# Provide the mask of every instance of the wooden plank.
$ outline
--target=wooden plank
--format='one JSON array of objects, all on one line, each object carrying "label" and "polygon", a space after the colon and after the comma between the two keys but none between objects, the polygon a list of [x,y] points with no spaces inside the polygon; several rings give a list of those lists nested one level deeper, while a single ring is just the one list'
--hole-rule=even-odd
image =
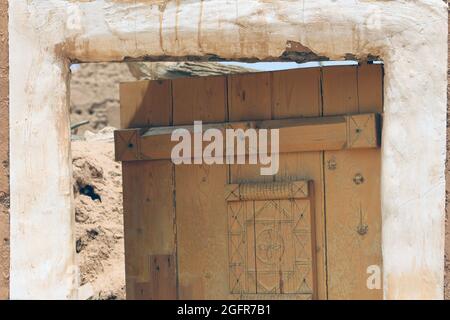
[{"label": "wooden plank", "polygon": [[357,83],[357,66],[334,66],[332,67],[328,67],[322,68],[322,74],[323,80],[322,84],[323,92],[323,115],[339,115],[357,113],[359,112],[358,104]]},{"label": "wooden plank", "polygon": [[[146,129],[141,128],[114,130],[115,148],[115,160],[120,161],[147,160],[152,160],[171,159],[171,150],[179,141],[171,141],[171,135],[174,130],[181,129],[185,129],[189,131],[193,138],[194,126],[190,125],[184,126],[175,126],[157,127]],[[210,124],[202,125],[203,131],[209,128],[215,128],[220,130],[225,137],[225,129],[240,129],[244,130],[255,126],[255,123],[249,122],[237,122],[235,123],[228,123]],[[194,157],[193,140],[191,140],[191,153],[193,159]],[[205,147],[211,142],[205,140],[202,145]]]},{"label": "wooden plank", "polygon": [[[154,161],[150,162],[131,162],[123,163],[123,187],[125,257],[126,275],[126,289],[127,299],[148,299],[152,298],[152,291],[145,290],[150,296],[143,296],[137,283],[147,283],[152,280],[151,275],[150,257],[154,255],[173,255],[175,251],[175,233],[174,224],[175,214],[173,204],[173,195],[174,189],[172,164],[168,161]],[[176,279],[175,270],[171,275]],[[172,279],[168,284],[172,283]]]},{"label": "wooden plank", "polygon": [[228,94],[229,116],[229,121],[254,120],[262,120],[271,118],[271,74],[267,72],[263,72],[259,73],[254,73],[234,75],[228,76]]},{"label": "wooden plank", "polygon": [[[273,92],[271,86],[266,84],[271,78],[260,80],[263,76],[258,79],[253,79],[254,85],[256,90],[255,93],[260,95],[260,97],[252,97],[249,99],[245,95],[247,105],[255,105],[260,107],[252,108],[247,108],[242,104],[243,96],[237,97],[233,91],[234,87],[229,81],[229,107],[230,121],[246,119],[248,120],[259,119],[272,119],[273,103],[268,101],[268,92],[267,87],[270,87],[270,96]],[[260,165],[232,165],[230,168],[230,178],[229,182],[233,183],[262,182],[268,182],[273,181],[274,176],[260,176]],[[255,294],[256,297],[267,299],[287,298],[291,295],[280,294],[279,292],[275,295],[266,293],[262,295]],[[288,100],[281,95],[276,97],[279,104],[285,105]],[[295,295],[295,298],[310,298],[312,295]],[[278,83],[279,87],[283,88],[288,81],[285,83]],[[247,294],[242,297],[249,299],[253,295]],[[255,244],[254,249],[256,255],[257,247]],[[262,289],[261,284],[258,284],[259,289]],[[258,81],[263,81],[263,84],[259,84]],[[259,270],[255,270],[257,276]],[[288,105],[292,107],[292,103]]]},{"label": "wooden plank", "polygon": [[[230,257],[230,287],[233,288],[233,293],[240,293],[239,297],[246,297],[243,295],[252,295],[257,293],[257,277],[255,249],[255,234],[254,207],[252,201],[239,202],[229,203],[229,237],[230,241],[229,245]],[[271,77],[270,73],[254,73],[256,74],[236,75],[232,75],[228,76],[228,113],[230,122],[245,120],[266,120],[271,119],[272,92],[271,91]],[[250,160],[246,156],[246,164],[233,164],[229,165],[229,172],[228,183],[266,182],[273,181],[273,176],[262,176],[260,173],[261,164],[248,164]],[[233,253],[233,248],[237,248],[241,255],[241,260],[237,259]],[[241,226],[242,231],[231,229],[237,225]],[[239,206],[231,211],[232,206]],[[233,280],[239,281],[237,286]]]},{"label": "wooden plank", "polygon": [[[174,185],[173,166],[170,161],[126,162],[122,163],[123,181],[124,227],[126,277],[126,293],[127,299],[150,299],[159,296],[160,290],[155,291],[152,283],[155,275],[151,257],[164,255],[172,257],[176,256],[175,212],[174,203]],[[123,83],[120,87],[121,111],[121,122],[122,128],[137,128],[158,125],[170,125],[172,108],[171,87],[171,81],[141,81],[130,83]],[[159,287],[166,287],[171,296],[175,295],[173,284],[176,280],[176,260],[171,265],[163,264],[159,266],[160,274],[165,276],[158,279]]]},{"label": "wooden plank", "polygon": [[320,68],[310,68],[308,69],[297,69],[273,72],[272,88],[273,102],[272,119],[297,118],[302,117],[321,116],[320,103],[321,98],[320,91]]},{"label": "wooden plank", "polygon": [[312,270],[312,280],[313,288],[312,299],[316,300],[321,298],[325,300],[326,296],[322,291],[327,289],[325,283],[321,283],[319,288],[319,278],[326,269],[325,265],[319,265],[318,262],[323,263],[321,256],[319,261],[318,257],[322,255],[322,251],[316,248],[320,248],[318,244],[322,241],[318,236],[323,234],[325,230],[320,230],[317,226],[317,217],[321,218],[321,214],[317,214],[316,203],[316,189],[314,181],[310,180],[308,183],[308,194],[310,210],[311,218],[311,241],[312,245],[311,248]]},{"label": "wooden plank", "polygon": [[382,266],[381,261],[381,219],[380,196],[380,163],[379,150],[374,149],[370,150],[356,150],[341,152],[325,152],[325,163],[333,163],[336,169],[326,168],[326,185],[327,195],[326,199],[327,217],[328,263],[328,286],[330,299],[382,299],[382,290],[368,290],[366,283],[368,277],[367,268],[372,265]]},{"label": "wooden plank", "polygon": [[135,284],[135,300],[145,300],[149,299],[154,300],[172,300],[177,298],[176,278],[172,275],[176,273],[176,257],[172,255],[152,255],[149,257],[150,275],[150,279],[148,282],[138,283]]},{"label": "wooden plank", "polygon": [[223,165],[175,165],[176,185],[177,232],[179,283],[179,299],[226,299],[229,295],[228,279],[227,220],[226,203],[224,197],[224,187],[227,177],[227,167]]},{"label": "wooden plank", "polygon": [[[176,188],[177,238],[179,297],[183,299],[224,299],[230,296],[228,267],[229,263],[227,245],[227,214],[226,203],[223,195],[228,173],[226,165],[175,165]],[[178,80],[174,84],[173,99],[174,125],[192,124],[195,119],[213,123],[226,121],[226,93],[225,88],[226,82],[224,77],[209,77],[207,78],[193,78]]]},{"label": "wooden plank", "polygon": [[359,112],[363,113],[374,112],[382,113],[383,99],[383,65],[379,64],[372,64],[362,63],[358,68],[358,96]]},{"label": "wooden plank", "polygon": [[[254,120],[258,120],[271,119],[271,109],[272,101],[271,92],[271,77],[270,73],[255,73],[253,74],[232,75],[228,76],[228,107],[229,121]],[[233,164],[229,166],[230,173],[229,178],[230,183],[262,182],[273,181],[273,176],[260,176],[260,169],[262,165],[248,164],[248,158],[245,164]]]},{"label": "wooden plank", "polygon": [[[225,128],[241,128],[245,130],[249,128],[264,129],[279,129],[279,153],[331,150],[338,150],[348,148],[373,148],[378,146],[378,132],[379,128],[377,115],[373,114],[338,116],[329,117],[288,119],[281,120],[255,121],[213,124],[203,127],[203,131],[209,128],[219,129],[225,138]],[[179,141],[171,141],[171,134],[174,130],[183,128],[193,133],[193,126],[176,127],[166,127],[152,128],[140,135],[141,129],[121,130],[115,132],[116,149],[116,159],[122,161],[170,159],[172,150]],[[247,144],[245,154],[254,153],[258,150],[250,151]],[[225,154],[227,144],[223,143],[223,153]],[[268,150],[272,147],[269,139]],[[204,147],[210,142],[203,142]],[[193,150],[190,157],[194,157]],[[239,154],[236,149],[235,154]]]},{"label": "wooden plank", "polygon": [[171,84],[171,80],[157,80],[149,81],[144,81],[128,82],[120,84],[120,108],[121,128],[139,128],[153,126],[169,125],[171,122],[172,105]]},{"label": "wooden plank", "polygon": [[298,152],[305,151],[317,151],[330,149],[335,150],[341,149],[346,147],[347,139],[346,119],[342,117],[334,119],[328,123],[319,123],[325,120],[324,118],[316,118],[319,122],[316,124],[305,124],[301,123],[306,119],[301,119],[297,124],[293,122],[289,124],[283,124],[282,121],[292,121],[290,120],[273,120],[281,123],[277,124],[269,124],[267,128],[279,128],[279,149],[280,153]]},{"label": "wooden plank", "polygon": [[[328,298],[333,299],[377,299],[382,298],[382,290],[369,290],[366,285],[368,266],[376,264],[381,267],[381,223],[380,194],[380,149],[371,149],[357,150],[353,149],[344,151],[325,151],[324,162],[326,197],[327,266],[328,270]],[[338,69],[328,68],[323,68],[323,115],[330,115],[348,113],[356,113],[360,110],[357,101],[381,101],[380,99],[366,98],[363,92],[359,92],[356,80],[357,69],[353,67],[342,67]],[[377,111],[382,108],[378,104]]]},{"label": "wooden plank", "polygon": [[[313,251],[315,264],[314,266],[315,274],[314,280],[315,284],[314,298],[323,299],[327,299],[326,276],[326,251],[324,197],[323,170],[323,152],[300,152],[284,154],[280,157],[280,164],[279,171],[275,177],[275,181],[284,181],[304,179],[313,181],[314,188],[309,189],[315,191],[314,202],[310,202],[316,214],[312,217],[315,221],[313,230],[315,242],[315,250]],[[318,67],[308,69],[298,69],[283,71],[278,71],[273,73],[273,119],[295,118],[302,117],[318,117],[322,115],[321,96],[321,71]]]},{"label": "wooden plank", "polygon": [[176,279],[177,278],[172,275],[176,274],[176,257],[173,255],[151,255],[150,258],[150,282],[152,290],[151,294],[151,298],[160,300],[163,299],[172,299],[172,300],[177,298]]},{"label": "wooden plank", "polygon": [[173,122],[178,125],[189,124],[193,124],[193,120],[200,120],[205,123],[222,122],[226,119],[227,108],[226,107],[226,76],[217,76],[215,77],[179,78],[173,80],[172,84],[173,88],[173,102],[174,106],[173,115]]}]

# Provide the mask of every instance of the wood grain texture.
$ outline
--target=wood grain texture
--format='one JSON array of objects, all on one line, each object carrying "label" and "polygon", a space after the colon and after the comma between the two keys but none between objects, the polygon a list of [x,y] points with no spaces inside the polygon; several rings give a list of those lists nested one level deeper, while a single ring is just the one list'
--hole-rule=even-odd
[{"label": "wood grain texture", "polygon": [[[366,150],[326,151],[324,160],[326,200],[326,216],[328,284],[328,299],[382,299],[382,290],[368,290],[366,282],[368,277],[367,268],[372,265],[382,266],[381,259],[381,211],[380,188],[380,149]],[[339,113],[360,113],[358,101],[362,101],[365,112],[381,112],[381,99],[376,97],[374,92],[381,94],[379,85],[372,87],[366,83],[369,76],[365,73],[370,71],[369,67],[363,67],[360,73],[362,77],[357,77],[359,67],[333,68],[323,68],[323,115],[333,115]],[[361,90],[358,90],[358,78],[361,84]],[[378,83],[383,79],[379,78]]]},{"label": "wood grain texture", "polygon": [[[175,255],[176,249],[175,217],[174,204],[174,188],[173,165],[168,161],[147,161],[143,162],[123,162],[123,180],[124,226],[126,281],[127,299],[144,298],[149,299],[153,297],[152,291],[146,291],[150,296],[142,296],[138,287],[135,287],[137,283],[147,283],[151,280],[150,255]],[[176,279],[176,272],[171,275]]]},{"label": "wood grain texture", "polygon": [[369,276],[366,269],[372,265],[382,266],[381,261],[381,220],[380,197],[380,173],[379,150],[357,150],[342,152],[325,152],[325,163],[332,161],[337,164],[335,170],[326,169],[325,180],[326,189],[327,233],[328,289],[330,299],[382,299],[382,290],[368,290],[366,282]]},{"label": "wood grain texture", "polygon": [[149,280],[146,282],[139,282],[134,284],[134,292],[135,294],[134,299],[139,300],[173,300],[177,298],[176,279],[173,275],[176,274],[176,257],[173,255],[150,255],[148,264],[149,266]]},{"label": "wood grain texture", "polygon": [[[381,290],[366,289],[366,268],[373,264],[381,264],[381,227],[379,177],[380,173],[379,126],[376,113],[360,114],[359,103],[366,112],[382,112],[381,88],[377,80],[383,70],[366,66],[360,69],[352,66],[317,69],[305,69],[202,79],[184,79],[153,90],[158,94],[174,94],[169,98],[151,98],[171,104],[169,114],[164,104],[156,105],[151,116],[166,126],[147,129],[121,130],[115,134],[121,137],[117,150],[123,160],[169,158],[171,149],[170,133],[173,128],[182,125],[189,129],[194,120],[202,120],[222,130],[229,126],[240,128],[280,128],[280,171],[274,176],[260,176],[260,165],[173,165],[167,160],[138,161],[124,162],[124,186],[130,190],[124,192],[124,203],[126,214],[126,246],[130,248],[127,254],[127,291],[136,298],[166,297],[170,294],[186,299],[271,298],[325,299],[380,298]],[[308,180],[307,192],[298,197],[282,186],[291,186],[297,180]],[[148,257],[177,260],[172,264],[156,263],[164,272],[155,273]],[[300,220],[308,222],[300,232],[287,223]],[[170,289],[176,277],[175,289],[161,292],[161,286],[165,280]],[[272,261],[280,246],[284,246],[282,258]],[[364,148],[369,147],[373,149],[330,151],[349,147]],[[311,250],[299,252],[298,243]],[[148,198],[161,199],[156,203],[146,203]],[[138,92],[130,86],[124,93]],[[140,103],[126,103],[135,106]]]},{"label": "wood grain texture", "polygon": [[[241,299],[246,292],[251,295],[257,293],[257,276],[255,248],[255,221],[254,206],[252,201],[243,201],[245,202],[230,203],[228,209],[229,260],[230,266],[230,288],[232,293],[238,294]],[[229,121],[254,120],[271,120],[272,99],[271,80],[271,73],[257,73],[240,76],[228,76],[228,107]],[[273,177],[260,175],[261,164],[248,164],[248,156],[245,164],[229,164],[229,172],[228,183],[273,182]]]},{"label": "wood grain texture", "polygon": [[266,120],[271,119],[271,74],[267,72],[262,72],[260,73],[255,73],[239,75],[232,75],[228,76],[228,94],[229,116],[229,121],[254,120]]},{"label": "wood grain texture", "polygon": [[273,98],[272,117],[274,119],[295,118],[321,116],[321,97],[320,86],[321,76],[319,68],[310,68],[308,69],[297,69],[273,72],[272,85],[272,94]]},{"label": "wood grain texture", "polygon": [[329,67],[322,68],[323,106],[323,115],[338,115],[357,113],[359,112],[358,101],[357,70],[357,66],[335,66]]},{"label": "wood grain texture", "polygon": [[[378,114],[365,114],[360,115],[337,116],[276,120],[254,121],[211,124],[202,128],[203,132],[209,128],[218,129],[225,138],[225,129],[232,128],[245,130],[251,128],[256,130],[258,135],[260,129],[279,129],[279,153],[291,153],[328,150],[338,150],[350,148],[378,148],[379,138]],[[127,129],[115,131],[116,151],[116,159],[122,161],[171,159],[171,150],[180,142],[171,140],[172,131],[182,128],[190,132],[192,137],[194,133],[194,126],[176,126],[174,127],[160,127],[152,128],[146,131],[142,129]],[[246,140],[246,149],[242,152],[235,148],[235,155],[257,154],[258,150],[250,150]],[[272,142],[269,137],[267,147],[271,151]],[[223,155],[226,156],[226,144],[223,143]],[[203,141],[203,150],[210,142]],[[191,157],[194,158],[194,153],[191,147]]]},{"label": "wood grain texture", "polygon": [[375,112],[382,113],[383,99],[383,65],[379,64],[368,64],[364,63],[360,65],[359,64],[357,73],[358,81],[357,83],[358,87],[358,105],[360,113]]},{"label": "wood grain texture", "polygon": [[303,294],[311,297],[316,295],[317,287],[315,276],[314,232],[313,197],[314,191],[310,194],[308,188],[313,186],[313,182],[301,181],[241,184],[227,186],[227,193],[229,224],[230,276],[230,286],[233,293],[244,294]]},{"label": "wood grain texture", "polygon": [[[126,299],[158,299],[162,293],[160,289],[156,290],[151,283],[155,275],[152,271],[151,257],[157,255],[165,255],[176,257],[176,239],[174,195],[174,172],[173,165],[168,159],[159,161],[129,162],[122,162],[123,182],[124,224],[126,282]],[[147,127],[157,125],[170,125],[172,120],[172,110],[171,85],[170,81],[139,81],[141,82],[125,83],[120,85],[121,113],[121,121],[123,128]],[[159,288],[166,282],[167,290],[164,291],[164,297],[168,295],[174,297],[178,294],[173,284],[177,278],[176,259],[173,259],[169,270],[160,270],[163,276],[158,283]],[[169,268],[169,264],[161,264],[160,268]],[[174,291],[169,294],[170,290]]]},{"label": "wood grain texture", "polygon": [[[320,73],[316,71],[304,70],[292,70],[286,71],[274,72],[271,78],[260,76],[259,97],[246,97],[246,104],[242,103],[242,96],[229,91],[229,106],[230,121],[245,119],[253,120],[252,116],[258,119],[279,119],[306,116],[320,116]],[[321,152],[316,153],[310,153],[304,156],[297,154],[285,154],[280,157],[280,171],[275,177],[259,175],[260,165],[230,165],[230,183],[269,182],[275,179],[282,180],[300,178],[310,178],[318,181],[321,190]],[[247,105],[260,104],[261,106],[257,113],[249,111]],[[319,289],[321,297],[326,297],[325,281],[323,281],[322,288]],[[320,193],[316,207],[323,208],[323,201]],[[239,86],[229,82],[229,90]],[[325,252],[323,243],[319,241],[318,247]],[[270,91],[263,91],[262,88],[266,88],[270,80]],[[270,108],[267,106],[269,98],[267,96],[270,92]],[[322,269],[320,275],[325,275],[325,269]],[[296,166],[304,162],[309,165]],[[323,216],[323,210],[319,215]],[[319,217],[319,221],[324,220]],[[235,90],[238,92],[243,90]]]},{"label": "wood grain texture", "polygon": [[[320,237],[323,233],[317,225],[317,219],[321,219],[322,213],[317,214],[316,201],[316,189],[315,184],[313,180],[308,180],[308,194],[309,206],[311,221],[311,249],[312,271],[311,279],[312,283],[313,291],[311,298],[315,300],[320,299],[324,300],[326,296],[323,291],[326,290],[326,285],[322,281],[321,277],[323,272],[326,272],[326,264],[322,260],[322,250],[318,250],[322,244],[322,240]],[[320,220],[321,224],[324,221]],[[319,278],[320,280],[320,286],[319,283]]]},{"label": "wood grain texture", "polygon": [[[280,167],[278,172],[275,177],[275,181],[296,180],[303,179],[313,181],[315,193],[314,202],[315,214],[313,217],[315,221],[314,235],[315,241],[315,249],[314,253],[316,262],[315,269],[317,274],[315,276],[316,285],[315,298],[322,299],[327,299],[326,274],[326,247],[324,197],[323,170],[323,152],[302,152],[283,154],[280,158]],[[302,117],[319,117],[322,115],[321,94],[321,71],[319,68],[303,69],[273,72],[273,119],[293,118]],[[297,139],[301,140],[302,136]]]},{"label": "wood grain texture", "polygon": [[214,77],[180,78],[172,80],[173,92],[173,122],[175,125],[192,124],[196,120],[200,120],[204,123],[221,122],[226,120],[227,107],[226,106],[226,76],[216,76]]},{"label": "wood grain texture", "polygon": [[[229,297],[228,278],[227,239],[227,226],[226,203],[223,195],[227,176],[227,165],[203,165],[175,165],[177,228],[177,240],[179,295],[180,299],[217,299]],[[178,79],[174,81],[173,100],[174,125],[191,124],[196,120],[201,120],[205,122],[224,122],[226,118],[226,77],[209,77],[201,78]]]},{"label": "wood grain texture", "polygon": [[176,182],[177,238],[179,293],[180,299],[225,299],[229,297],[228,278],[227,220],[226,203],[224,197],[224,189],[227,176],[227,165],[177,165],[175,170]]},{"label": "wood grain texture", "polygon": [[[271,119],[272,100],[271,79],[271,73],[259,73],[240,75],[232,75],[228,76],[228,109],[229,121],[254,120],[267,120]],[[233,164],[229,166],[230,173],[229,178],[229,183],[264,182],[272,181],[274,177],[260,175],[261,164],[253,165],[249,165],[247,159],[245,164]]]},{"label": "wood grain texture", "polygon": [[172,85],[170,80],[166,80],[148,81],[141,81],[125,83],[120,83],[120,112],[121,128],[138,128],[154,126],[168,125],[172,123],[172,100],[171,87]]}]

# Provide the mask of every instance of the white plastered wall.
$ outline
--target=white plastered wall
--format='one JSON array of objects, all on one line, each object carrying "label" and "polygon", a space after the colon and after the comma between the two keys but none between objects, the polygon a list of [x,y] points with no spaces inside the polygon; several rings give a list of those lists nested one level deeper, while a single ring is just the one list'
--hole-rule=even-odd
[{"label": "white plastered wall", "polygon": [[318,55],[340,60],[348,53],[362,59],[369,54],[381,57],[385,64],[384,95],[385,110],[382,149],[382,234],[384,297],[390,299],[421,298],[443,298],[444,226],[447,60],[447,7],[442,0],[279,0],[275,1],[253,0],[240,1],[220,0],[167,1],[163,0],[71,0],[10,0],[10,162],[11,184],[11,263],[10,288],[11,298],[76,298],[77,278],[75,263],[74,227],[72,202],[68,102],[69,59],[83,61],[120,61],[126,57],[153,58],[215,55],[225,59],[253,58],[275,60],[285,51],[288,40],[298,42]]}]

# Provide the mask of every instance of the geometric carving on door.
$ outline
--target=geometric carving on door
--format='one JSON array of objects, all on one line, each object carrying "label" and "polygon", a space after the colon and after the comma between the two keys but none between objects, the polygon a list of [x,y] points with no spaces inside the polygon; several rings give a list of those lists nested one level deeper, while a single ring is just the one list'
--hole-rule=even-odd
[{"label": "geometric carving on door", "polygon": [[[312,182],[300,181],[282,182],[283,186],[278,182],[273,190],[281,199],[277,199],[268,192],[275,183],[261,183],[249,185],[228,185],[226,198],[228,202],[228,225],[230,292],[237,294],[303,294],[312,297],[314,293],[314,267],[313,214],[311,206],[314,201],[310,198],[313,194],[308,186],[312,186]],[[247,191],[252,188],[259,190],[265,190],[268,200],[261,199],[260,193],[255,193],[255,200]],[[239,190],[247,192],[244,201],[234,195],[239,194]],[[280,193],[280,189],[290,190],[295,192]],[[300,188],[303,192],[296,192],[296,188]]]},{"label": "geometric carving on door", "polygon": [[347,121],[348,139],[347,143],[347,147],[356,148],[360,147],[364,147],[368,145],[379,145],[380,141],[379,133],[380,119],[378,114],[357,114],[355,115],[348,116]]}]

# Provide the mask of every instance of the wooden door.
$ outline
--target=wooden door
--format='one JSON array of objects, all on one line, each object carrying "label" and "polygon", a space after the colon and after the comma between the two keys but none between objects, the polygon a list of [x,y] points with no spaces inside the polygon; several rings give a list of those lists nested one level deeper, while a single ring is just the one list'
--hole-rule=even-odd
[{"label": "wooden door", "polygon": [[[368,266],[381,266],[381,244],[379,115],[382,111],[382,65],[363,65],[356,66],[316,68],[224,76],[126,83],[121,85],[121,130],[116,131],[116,158],[123,163],[123,182],[127,299],[316,299],[378,299],[382,297],[382,289],[369,289],[366,284]],[[170,126],[191,126],[195,119],[222,129],[228,127],[280,128],[280,164],[278,173],[272,176],[263,176],[259,174],[260,165],[214,164],[174,165],[170,159]]]}]

